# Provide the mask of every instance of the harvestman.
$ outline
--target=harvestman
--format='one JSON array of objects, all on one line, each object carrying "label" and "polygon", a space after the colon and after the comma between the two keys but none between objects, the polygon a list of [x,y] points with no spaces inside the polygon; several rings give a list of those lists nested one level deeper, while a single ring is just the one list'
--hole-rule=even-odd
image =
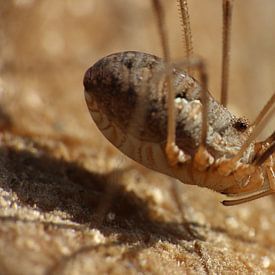
[{"label": "harvestman", "polygon": [[[199,185],[230,196],[242,197],[236,199],[223,201],[223,205],[234,205],[252,200],[275,193],[275,132],[262,142],[254,142],[267,116],[272,110],[275,99],[275,92],[251,125],[245,119],[236,117],[226,109],[228,85],[231,22],[233,6],[233,0],[223,0],[223,45],[222,68],[221,103],[217,102],[207,90],[207,76],[204,62],[193,57],[192,41],[187,0],[179,0],[186,50],[186,58],[183,62],[172,64],[167,40],[167,33],[164,21],[164,12],[160,0],[152,0],[153,8],[156,15],[164,59],[149,54],[131,51],[112,54],[101,59],[87,71],[84,78],[85,96],[90,113],[98,127],[107,139],[128,156],[147,167],[178,179],[184,183]],[[195,71],[199,72],[199,81],[190,75]]]}]

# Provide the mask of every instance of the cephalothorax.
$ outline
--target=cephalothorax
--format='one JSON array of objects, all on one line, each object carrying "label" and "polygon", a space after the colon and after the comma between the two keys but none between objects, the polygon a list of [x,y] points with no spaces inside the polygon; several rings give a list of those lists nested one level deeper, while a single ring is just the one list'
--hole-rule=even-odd
[{"label": "cephalothorax", "polygon": [[[258,198],[275,192],[275,158],[274,154],[275,144],[275,133],[263,142],[254,143],[254,140],[259,128],[259,123],[271,108],[275,98],[275,93],[261,112],[254,124],[249,124],[245,119],[236,117],[229,112],[225,107],[227,99],[227,86],[230,21],[232,8],[232,1],[224,0],[225,30],[224,34],[222,104],[218,103],[207,90],[207,77],[204,64],[201,60],[191,57],[192,52],[187,5],[187,1],[179,1],[182,12],[187,52],[187,59],[181,63],[171,64],[163,18],[163,12],[159,1],[152,0],[157,15],[164,53],[164,60],[150,54],[132,51],[113,54],[101,59],[87,71],[84,78],[85,96],[89,110],[98,127],[108,140],[129,157],[149,168],[176,178],[187,184],[193,184],[208,188],[232,196],[246,195],[244,198],[223,202],[227,205],[236,204]],[[189,68],[198,69],[200,76],[200,83],[182,69],[183,67],[189,72]]]}]

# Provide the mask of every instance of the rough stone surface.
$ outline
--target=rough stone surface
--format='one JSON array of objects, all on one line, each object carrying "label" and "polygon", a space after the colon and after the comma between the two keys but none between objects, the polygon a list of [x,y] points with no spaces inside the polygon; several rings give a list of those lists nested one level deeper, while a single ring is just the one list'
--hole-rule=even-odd
[{"label": "rough stone surface", "polygon": [[[155,32],[155,25],[148,1],[117,0],[111,1],[62,1],[0,0],[0,72],[0,274],[199,274],[269,274],[275,271],[275,202],[273,196],[239,206],[227,208],[221,205],[222,196],[201,188],[187,186],[137,165],[120,154],[104,139],[92,122],[84,100],[82,81],[85,70],[98,59],[112,52],[127,50],[141,50],[159,55],[158,38]],[[270,34],[274,25],[275,3],[271,0],[266,0],[265,5],[259,6],[255,0],[248,5],[237,0],[234,27],[232,70],[232,109],[244,111],[240,113],[253,118],[275,88],[275,81],[271,73],[275,63],[269,56],[275,56],[274,39]],[[195,1],[190,1],[193,14],[195,49],[209,60],[211,87],[218,90],[219,60],[217,49],[220,42],[220,1]],[[176,58],[182,54],[175,7],[173,3],[167,5],[167,18],[172,26],[171,31],[172,50]],[[254,20],[256,15],[265,20]],[[210,32],[200,30],[201,25]]]}]

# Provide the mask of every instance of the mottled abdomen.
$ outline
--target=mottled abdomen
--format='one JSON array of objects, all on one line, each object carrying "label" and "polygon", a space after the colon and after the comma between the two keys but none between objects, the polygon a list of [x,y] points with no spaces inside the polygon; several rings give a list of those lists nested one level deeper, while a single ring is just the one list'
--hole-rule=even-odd
[{"label": "mottled abdomen", "polygon": [[[131,158],[152,169],[173,176],[166,159],[164,148],[166,142],[167,128],[167,89],[165,80],[167,75],[167,69],[163,60],[155,56],[139,52],[123,52],[110,55],[101,59],[86,71],[84,79],[85,95],[87,104],[91,114],[98,127],[109,141]],[[174,68],[172,78],[175,97],[176,119],[176,143],[183,151],[193,157],[200,141],[201,123],[201,88],[197,81],[182,71]],[[238,125],[245,122],[235,117],[212,98],[209,93],[209,99],[207,149],[216,159],[222,156],[230,157],[238,151],[244,140],[243,131]],[[186,183],[191,180],[186,173]]]}]

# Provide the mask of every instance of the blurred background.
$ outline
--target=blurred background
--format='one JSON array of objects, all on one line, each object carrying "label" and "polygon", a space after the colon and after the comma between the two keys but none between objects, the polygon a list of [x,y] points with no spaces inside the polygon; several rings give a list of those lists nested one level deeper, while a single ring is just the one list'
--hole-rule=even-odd
[{"label": "blurred background", "polygon": [[[91,134],[97,135],[91,128],[91,120],[84,102],[82,80],[85,70],[101,57],[117,51],[136,50],[161,55],[155,21],[151,8],[151,2],[147,0],[67,0],[59,1],[45,0],[41,1],[29,0],[0,0],[0,19],[1,23],[0,38],[0,106],[11,118],[14,124],[40,132],[63,132],[89,138]],[[261,108],[271,95],[275,88],[274,70],[275,66],[275,40],[274,35],[275,17],[275,3],[273,0],[253,1],[237,0],[234,7],[233,20],[229,106],[232,111],[253,120]],[[218,99],[220,88],[222,17],[221,0],[202,1],[198,0],[190,0],[189,3],[195,53],[206,60],[209,73],[211,93]],[[166,19],[169,31],[169,41],[174,59],[179,60],[184,57],[181,28],[177,7],[174,1],[165,1]],[[270,130],[274,124],[274,119],[269,122]]]}]

